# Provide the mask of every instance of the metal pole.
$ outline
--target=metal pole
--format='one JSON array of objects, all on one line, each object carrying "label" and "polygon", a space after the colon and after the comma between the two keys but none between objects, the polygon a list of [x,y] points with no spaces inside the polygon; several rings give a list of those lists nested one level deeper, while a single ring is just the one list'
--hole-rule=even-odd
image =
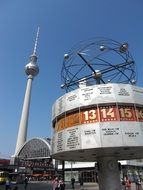
[{"label": "metal pole", "polygon": [[64,182],[65,179],[65,161],[63,159],[62,164],[62,176]]}]

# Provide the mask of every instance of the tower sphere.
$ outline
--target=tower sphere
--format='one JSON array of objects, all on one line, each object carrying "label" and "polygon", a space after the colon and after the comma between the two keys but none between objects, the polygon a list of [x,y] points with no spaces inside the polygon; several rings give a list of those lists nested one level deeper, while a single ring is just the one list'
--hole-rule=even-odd
[{"label": "tower sphere", "polygon": [[30,61],[25,67],[25,72],[29,77],[29,75],[36,76],[39,72],[39,68],[36,63],[37,59],[37,56],[33,55],[30,57]]}]

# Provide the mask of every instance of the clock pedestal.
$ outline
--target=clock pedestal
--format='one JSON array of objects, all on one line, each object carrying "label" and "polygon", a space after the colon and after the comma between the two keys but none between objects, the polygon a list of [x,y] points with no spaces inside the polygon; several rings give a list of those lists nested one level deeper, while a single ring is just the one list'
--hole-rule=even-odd
[{"label": "clock pedestal", "polygon": [[113,157],[103,157],[98,159],[98,172],[99,188],[100,190],[104,190],[108,189],[113,190],[120,190],[122,189],[121,186],[119,170],[119,165],[117,160]]}]

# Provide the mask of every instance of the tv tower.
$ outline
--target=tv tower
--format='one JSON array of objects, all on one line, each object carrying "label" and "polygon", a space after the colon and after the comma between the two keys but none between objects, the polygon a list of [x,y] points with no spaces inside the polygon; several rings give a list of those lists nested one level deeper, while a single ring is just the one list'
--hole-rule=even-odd
[{"label": "tv tower", "polygon": [[25,93],[24,101],[23,106],[21,117],[19,128],[17,139],[17,141],[15,150],[15,154],[16,156],[18,152],[22,146],[26,141],[27,136],[28,120],[29,114],[30,102],[32,86],[32,82],[35,76],[38,75],[39,71],[39,68],[37,64],[37,58],[36,51],[38,42],[39,34],[39,28],[38,26],[37,33],[34,48],[32,55],[30,57],[30,61],[25,67],[25,72],[27,76],[27,85]]}]

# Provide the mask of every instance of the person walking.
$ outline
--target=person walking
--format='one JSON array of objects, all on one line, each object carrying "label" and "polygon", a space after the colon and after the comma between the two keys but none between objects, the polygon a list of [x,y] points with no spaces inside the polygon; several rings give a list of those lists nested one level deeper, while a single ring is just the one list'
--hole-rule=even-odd
[{"label": "person walking", "polygon": [[80,186],[83,186],[83,178],[81,177],[79,178]]},{"label": "person walking", "polygon": [[75,178],[73,178],[75,177],[71,178],[71,181],[72,189],[76,188],[74,186],[75,182]]},{"label": "person walking", "polygon": [[5,184],[5,190],[11,190],[11,181],[8,177]]},{"label": "person walking", "polygon": [[126,178],[125,176],[122,180],[121,178],[122,190],[126,190]]},{"label": "person walking", "polygon": [[53,181],[52,184],[52,190],[59,190],[59,181],[57,176]]},{"label": "person walking", "polygon": [[141,184],[141,180],[139,176],[138,175],[135,182],[136,184],[136,190],[142,190]]},{"label": "person walking", "polygon": [[28,182],[28,178],[26,177],[24,181],[24,189],[27,189]]},{"label": "person walking", "polygon": [[131,190],[131,181],[128,176],[126,176],[125,187],[127,190]]},{"label": "person walking", "polygon": [[65,190],[65,184],[62,178],[61,180],[60,178],[59,183],[59,190]]}]

